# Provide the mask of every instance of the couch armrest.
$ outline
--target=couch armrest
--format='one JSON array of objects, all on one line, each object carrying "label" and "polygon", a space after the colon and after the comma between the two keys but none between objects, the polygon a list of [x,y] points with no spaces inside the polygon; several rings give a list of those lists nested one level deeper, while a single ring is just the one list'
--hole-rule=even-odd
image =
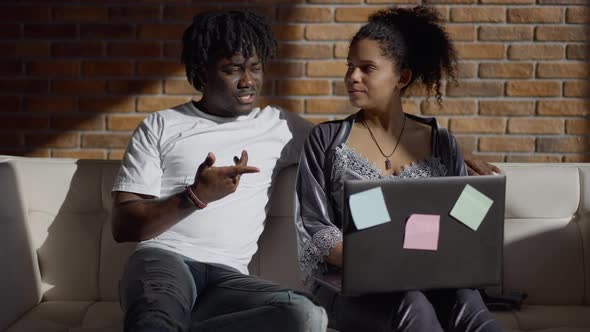
[{"label": "couch armrest", "polygon": [[0,272],[0,295],[0,306],[2,310],[0,316],[0,331],[4,330],[16,320],[40,301],[41,295],[40,273],[36,253],[32,245],[30,234],[26,221],[26,204],[24,193],[20,186],[16,166],[19,161],[3,160],[0,164]]}]

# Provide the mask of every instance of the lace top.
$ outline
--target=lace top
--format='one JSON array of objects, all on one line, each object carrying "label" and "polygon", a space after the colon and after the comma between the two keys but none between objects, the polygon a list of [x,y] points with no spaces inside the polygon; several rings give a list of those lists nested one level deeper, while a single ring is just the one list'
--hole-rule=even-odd
[{"label": "lace top", "polygon": [[[335,148],[334,170],[333,179],[340,179],[340,181],[347,179],[379,179],[412,178],[435,177],[447,175],[447,170],[439,158],[435,157],[428,158],[419,162],[414,162],[409,165],[403,166],[399,174],[395,174],[384,176],[376,165],[344,143]],[[300,262],[301,268],[304,278],[305,284],[312,284],[312,275],[319,275],[323,273],[327,270],[327,264],[323,261],[324,257],[328,255],[330,249],[336,246],[338,242],[342,241],[342,231],[336,227],[327,227],[313,235],[301,253]]]}]

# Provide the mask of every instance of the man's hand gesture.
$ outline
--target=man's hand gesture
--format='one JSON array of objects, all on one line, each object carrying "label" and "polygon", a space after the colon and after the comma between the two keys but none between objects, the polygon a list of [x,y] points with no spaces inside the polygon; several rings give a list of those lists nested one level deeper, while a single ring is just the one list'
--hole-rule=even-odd
[{"label": "man's hand gesture", "polygon": [[240,158],[234,157],[235,166],[227,166],[217,167],[213,166],[215,162],[215,155],[211,152],[209,152],[204,162],[198,168],[195,178],[195,182],[191,187],[198,198],[205,204],[218,200],[234,192],[237,188],[242,174],[249,173],[256,173],[260,171],[259,168],[247,165],[248,159],[247,151],[243,150]]}]

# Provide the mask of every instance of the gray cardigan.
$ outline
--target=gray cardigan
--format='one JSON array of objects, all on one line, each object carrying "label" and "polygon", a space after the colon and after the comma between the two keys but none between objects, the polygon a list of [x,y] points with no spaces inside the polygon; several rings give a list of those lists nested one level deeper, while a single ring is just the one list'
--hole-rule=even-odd
[{"label": "gray cardigan", "polygon": [[[310,276],[327,271],[327,267],[322,258],[341,240],[342,216],[342,179],[338,178],[334,171],[335,149],[347,141],[359,112],[344,119],[328,122],[317,125],[311,131],[304,145],[299,165],[296,186],[295,211],[295,219],[300,267],[307,285],[311,282]],[[406,114],[409,118],[432,127],[432,145],[433,157],[437,157],[446,168],[448,176],[468,175],[461,152],[454,137],[445,129],[439,127],[435,118]]]}]

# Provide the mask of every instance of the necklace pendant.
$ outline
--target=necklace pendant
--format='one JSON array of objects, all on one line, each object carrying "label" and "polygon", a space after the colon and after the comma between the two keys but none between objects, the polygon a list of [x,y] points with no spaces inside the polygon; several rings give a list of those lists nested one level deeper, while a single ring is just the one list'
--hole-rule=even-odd
[{"label": "necklace pendant", "polygon": [[385,166],[386,170],[390,170],[392,166],[391,163],[392,162],[388,159],[386,159],[385,162]]}]

